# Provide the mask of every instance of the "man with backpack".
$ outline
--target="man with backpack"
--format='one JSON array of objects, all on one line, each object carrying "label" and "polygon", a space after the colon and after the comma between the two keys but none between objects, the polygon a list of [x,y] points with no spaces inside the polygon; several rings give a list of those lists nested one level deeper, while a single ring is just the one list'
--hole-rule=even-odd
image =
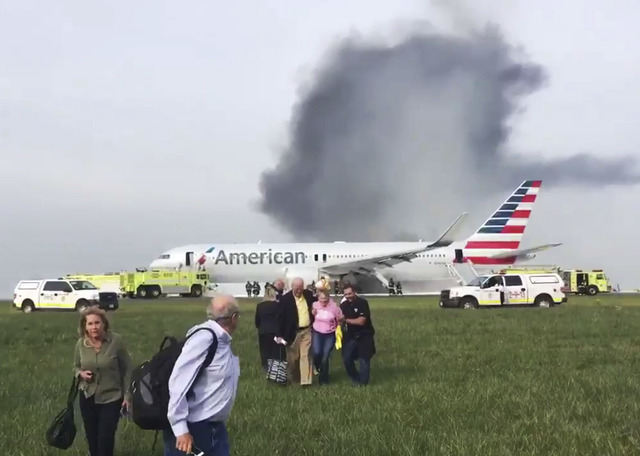
[{"label": "man with backpack", "polygon": [[[239,308],[235,299],[231,296],[222,296],[214,297],[207,311],[208,321],[193,327],[187,333],[187,338],[175,363],[168,383],[169,397],[167,417],[171,428],[163,431],[165,456],[182,456],[191,452],[204,456],[226,456],[230,454],[228,438],[225,422],[229,416],[235,399],[240,371],[237,357],[233,355],[230,343],[238,322]],[[211,356],[212,347],[216,351],[210,363],[198,374],[201,368]]]}]

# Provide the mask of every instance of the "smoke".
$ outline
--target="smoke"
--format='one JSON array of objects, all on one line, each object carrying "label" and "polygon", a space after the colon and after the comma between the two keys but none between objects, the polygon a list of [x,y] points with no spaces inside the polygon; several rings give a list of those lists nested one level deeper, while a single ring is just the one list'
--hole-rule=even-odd
[{"label": "smoke", "polygon": [[442,227],[444,213],[452,215],[479,201],[489,192],[510,190],[524,179],[545,179],[545,186],[630,184],[640,182],[632,159],[607,160],[584,153],[570,157],[542,161],[533,154],[518,156],[505,150],[510,131],[509,124],[518,112],[523,98],[544,87],[548,77],[543,67],[528,60],[507,44],[497,28],[489,27],[464,37],[432,32],[415,32],[396,44],[387,45],[354,38],[345,39],[335,48],[295,107],[290,126],[290,143],[274,169],[265,171],[261,177],[260,188],[262,195],[260,209],[301,240],[386,240],[406,238],[418,227]]}]

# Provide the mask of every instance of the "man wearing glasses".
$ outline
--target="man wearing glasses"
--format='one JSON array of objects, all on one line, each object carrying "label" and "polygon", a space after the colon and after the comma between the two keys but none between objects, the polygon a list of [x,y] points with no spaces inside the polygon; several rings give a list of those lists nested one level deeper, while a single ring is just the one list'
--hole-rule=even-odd
[{"label": "man wearing glasses", "polygon": [[[230,342],[238,323],[239,309],[237,302],[232,296],[218,296],[213,298],[207,312],[209,320],[190,329],[187,334],[203,327],[213,330],[217,337],[218,343],[213,360],[191,388],[198,370],[203,363],[213,339],[213,335],[208,331],[199,331],[187,339],[173,369],[169,382],[168,420],[172,429],[164,432],[165,456],[182,456],[186,455],[209,456],[226,456],[230,454],[228,436],[225,423],[229,416],[236,397],[238,379],[240,372],[238,358],[232,354]],[[187,395],[190,388],[193,394]]]}]

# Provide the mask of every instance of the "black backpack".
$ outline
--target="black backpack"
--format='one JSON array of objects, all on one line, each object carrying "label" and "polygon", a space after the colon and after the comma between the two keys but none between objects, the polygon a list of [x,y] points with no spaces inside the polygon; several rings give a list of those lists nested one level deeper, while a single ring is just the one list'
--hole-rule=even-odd
[{"label": "black backpack", "polygon": [[[144,362],[133,370],[131,384],[131,416],[135,424],[142,429],[160,431],[170,427],[167,417],[169,397],[168,383],[175,364],[187,339],[200,330],[206,330],[212,333],[213,339],[204,362],[199,369],[198,373],[191,387],[195,384],[205,368],[213,361],[218,344],[218,340],[214,330],[202,326],[194,331],[181,342],[170,336],[164,337],[159,350],[151,359]],[[167,341],[171,342],[165,347]]]}]

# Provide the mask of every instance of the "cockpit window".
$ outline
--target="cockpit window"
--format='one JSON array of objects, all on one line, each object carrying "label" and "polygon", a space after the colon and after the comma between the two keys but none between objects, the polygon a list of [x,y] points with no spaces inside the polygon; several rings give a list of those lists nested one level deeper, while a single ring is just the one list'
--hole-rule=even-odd
[{"label": "cockpit window", "polygon": [[168,259],[170,258],[170,254],[163,254],[159,256],[158,259]]}]

